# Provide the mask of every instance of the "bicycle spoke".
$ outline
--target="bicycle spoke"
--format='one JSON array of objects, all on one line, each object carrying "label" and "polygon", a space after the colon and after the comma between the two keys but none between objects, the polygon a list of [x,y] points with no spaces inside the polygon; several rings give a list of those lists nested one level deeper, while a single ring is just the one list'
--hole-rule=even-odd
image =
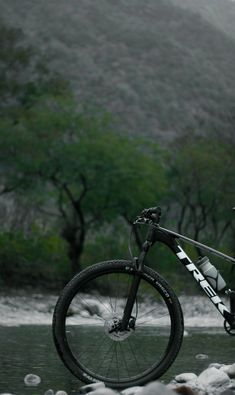
[{"label": "bicycle spoke", "polygon": [[[172,324],[169,309],[170,304],[159,288],[158,283],[153,281],[151,276],[141,277],[131,315],[136,318],[134,330],[130,329],[123,331],[120,325],[124,309],[129,296],[134,277],[134,272],[127,270],[125,262],[110,262],[110,265],[104,263],[102,270],[102,264],[97,265],[97,269],[90,271],[88,276],[81,277],[82,290],[92,290],[92,296],[79,291],[70,302],[69,309],[75,312],[75,317],[71,316],[65,317],[65,336],[69,349],[77,362],[78,370],[85,372],[87,378],[92,377],[96,380],[111,383],[119,383],[121,387],[131,382],[136,382],[140,379],[147,377],[161,365],[169,350],[169,342],[172,337]],[[90,314],[80,315],[84,308],[88,310]],[[121,269],[113,270],[116,266]],[[160,329],[155,330],[155,326]]]}]

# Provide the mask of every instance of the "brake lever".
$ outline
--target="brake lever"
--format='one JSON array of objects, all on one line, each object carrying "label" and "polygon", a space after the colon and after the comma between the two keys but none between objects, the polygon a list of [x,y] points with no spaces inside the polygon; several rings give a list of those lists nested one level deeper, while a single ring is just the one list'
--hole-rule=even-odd
[{"label": "brake lever", "polygon": [[149,218],[145,218],[140,216],[138,217],[137,217],[135,221],[134,220],[133,225],[140,224],[150,224],[148,223],[152,222]]}]

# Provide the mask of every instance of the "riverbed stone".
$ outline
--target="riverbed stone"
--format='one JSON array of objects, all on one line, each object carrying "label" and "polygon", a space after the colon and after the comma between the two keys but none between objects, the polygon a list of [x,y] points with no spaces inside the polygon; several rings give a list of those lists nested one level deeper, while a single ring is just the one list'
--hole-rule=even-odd
[{"label": "riverbed stone", "polygon": [[143,389],[141,393],[141,395],[175,395],[175,392],[174,392],[169,388],[160,382],[156,381],[155,381],[146,385]]},{"label": "riverbed stone", "polygon": [[143,389],[143,387],[141,386],[133,386],[135,387],[131,387],[121,391],[121,394],[126,395],[135,395],[140,394]]},{"label": "riverbed stone", "polygon": [[36,386],[40,384],[41,383],[41,379],[38,375],[32,374],[28,374],[24,377],[24,381],[25,385],[30,386]]},{"label": "riverbed stone", "polygon": [[230,382],[229,388],[233,389],[234,391],[235,389],[235,379],[231,379]]},{"label": "riverbed stone", "polygon": [[46,395],[54,395],[54,390],[53,389],[49,389],[43,394]]},{"label": "riverbed stone", "polygon": [[174,393],[175,392],[182,395],[198,395],[198,391],[197,394],[192,390],[192,388],[186,385],[182,385],[178,386],[178,387],[174,389]]},{"label": "riverbed stone", "polygon": [[121,393],[115,391],[110,388],[103,387],[105,388],[99,388],[94,391],[90,392],[89,395],[117,395]]},{"label": "riverbed stone", "polygon": [[66,391],[60,390],[58,390],[55,395],[68,395]]},{"label": "riverbed stone", "polygon": [[185,383],[189,381],[191,381],[197,379],[197,375],[193,373],[184,373],[180,374],[176,376],[175,377],[176,382],[181,383]]},{"label": "riverbed stone", "polygon": [[234,363],[230,365],[228,365],[228,367],[227,371],[224,372],[228,374],[227,375],[232,379],[233,378],[235,378],[235,363]]},{"label": "riverbed stone", "polygon": [[90,393],[101,388],[105,388],[105,384],[102,382],[96,382],[98,383],[93,383],[83,386],[79,389],[79,393],[82,394]]},{"label": "riverbed stone", "polygon": [[214,368],[219,369],[223,367],[224,366],[226,366],[224,364],[216,363],[212,363],[207,367],[211,368],[209,367],[216,367]]},{"label": "riverbed stone", "polygon": [[200,360],[205,360],[209,358],[207,354],[197,354],[195,357],[195,359]]},{"label": "riverbed stone", "polygon": [[205,388],[209,387],[213,387],[216,388],[221,387],[228,386],[230,382],[228,375],[224,372],[215,368],[216,367],[210,367],[203,371],[198,377],[198,383]]}]

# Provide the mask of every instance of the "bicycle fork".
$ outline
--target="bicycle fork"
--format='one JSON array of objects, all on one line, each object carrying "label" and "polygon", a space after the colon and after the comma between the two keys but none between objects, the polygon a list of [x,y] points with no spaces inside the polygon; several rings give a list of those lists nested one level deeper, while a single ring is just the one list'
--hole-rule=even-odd
[{"label": "bicycle fork", "polygon": [[154,231],[155,233],[154,227],[150,227],[147,234],[146,240],[143,244],[139,258],[134,258],[137,271],[134,276],[132,281],[129,293],[124,310],[123,316],[121,322],[121,327],[123,331],[135,328],[135,323],[136,317],[132,316],[133,307],[137,299],[137,294],[139,286],[141,279],[141,274],[143,270],[144,260],[149,249],[152,245],[154,240]]}]

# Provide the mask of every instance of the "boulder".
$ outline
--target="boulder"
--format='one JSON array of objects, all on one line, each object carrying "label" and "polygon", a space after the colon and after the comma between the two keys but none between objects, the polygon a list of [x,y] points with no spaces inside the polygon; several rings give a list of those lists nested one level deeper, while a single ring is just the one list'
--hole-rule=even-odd
[{"label": "boulder", "polygon": [[198,380],[197,380],[200,385],[205,388],[210,387],[218,388],[219,387],[228,386],[230,382],[228,375],[224,372],[215,368],[216,367],[210,367],[205,370],[198,376]]}]

